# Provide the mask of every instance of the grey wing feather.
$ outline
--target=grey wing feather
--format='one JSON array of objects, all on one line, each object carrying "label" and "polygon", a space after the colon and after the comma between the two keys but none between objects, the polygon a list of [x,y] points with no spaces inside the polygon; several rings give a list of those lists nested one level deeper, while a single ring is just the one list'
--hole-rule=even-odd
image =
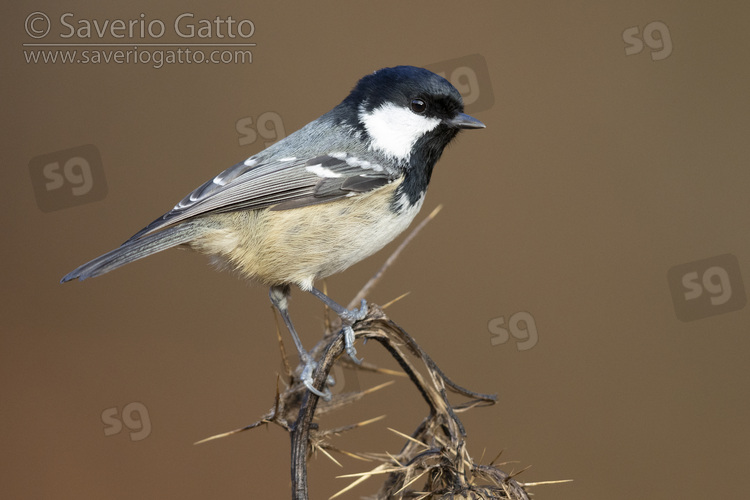
[{"label": "grey wing feather", "polygon": [[184,220],[205,214],[271,207],[275,210],[284,210],[331,201],[346,196],[370,191],[393,181],[397,176],[377,165],[343,153],[333,153],[312,158],[284,158],[268,161],[253,157],[226,170],[193,191],[168,212],[131,237],[128,241],[139,239],[145,235]]}]

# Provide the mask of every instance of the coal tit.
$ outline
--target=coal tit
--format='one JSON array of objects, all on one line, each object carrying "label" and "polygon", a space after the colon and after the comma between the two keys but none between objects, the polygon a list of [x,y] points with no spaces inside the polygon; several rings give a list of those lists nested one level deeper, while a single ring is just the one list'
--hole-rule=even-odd
[{"label": "coal tit", "polygon": [[286,306],[291,284],[318,297],[342,318],[347,353],[356,361],[352,325],[367,313],[364,300],[359,309],[347,310],[314,287],[314,281],[341,271],[381,249],[409,226],[422,205],[433,169],[444,149],[461,129],[485,128],[483,123],[464,113],[460,94],[446,79],[419,67],[400,66],[382,69],[362,78],[339,105],[294,133],[244,161],[225,170],[189,194],[171,210],[135,234],[121,246],[77,268],[62,278],[61,282],[98,276],[131,262],[172,247],[183,246],[211,256],[217,262],[239,272],[243,276],[270,286],[270,299],[280,313],[295,342],[303,368],[301,379],[313,393],[324,395],[312,387],[313,359],[304,349],[290,319]]}]

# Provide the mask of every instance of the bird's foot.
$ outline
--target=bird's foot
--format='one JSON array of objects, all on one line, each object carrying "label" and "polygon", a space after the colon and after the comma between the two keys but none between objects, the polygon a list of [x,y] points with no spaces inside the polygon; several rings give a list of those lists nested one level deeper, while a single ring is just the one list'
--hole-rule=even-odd
[{"label": "bird's foot", "polygon": [[352,310],[345,309],[342,311],[337,311],[337,313],[340,317],[345,325],[351,326],[356,322],[361,320],[365,318],[367,314],[367,304],[366,300],[362,299],[360,307],[351,309]]}]

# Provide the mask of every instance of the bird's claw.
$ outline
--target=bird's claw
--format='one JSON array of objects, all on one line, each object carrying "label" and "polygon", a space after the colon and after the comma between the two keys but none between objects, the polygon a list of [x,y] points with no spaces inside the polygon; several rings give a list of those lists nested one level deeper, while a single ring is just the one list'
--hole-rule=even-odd
[{"label": "bird's claw", "polygon": [[[324,392],[320,391],[313,386],[313,377],[312,377],[316,364],[311,361],[307,361],[304,366],[301,376],[301,380],[307,389],[314,394],[322,398],[326,401],[330,401],[332,396],[330,390],[326,387]],[[329,376],[327,379],[327,385],[333,385],[333,378]]]},{"label": "bird's claw", "polygon": [[351,360],[358,365],[362,363],[362,361],[356,357],[356,350],[354,346],[355,336],[353,328],[350,326],[344,326],[343,329],[345,348],[346,351]]}]

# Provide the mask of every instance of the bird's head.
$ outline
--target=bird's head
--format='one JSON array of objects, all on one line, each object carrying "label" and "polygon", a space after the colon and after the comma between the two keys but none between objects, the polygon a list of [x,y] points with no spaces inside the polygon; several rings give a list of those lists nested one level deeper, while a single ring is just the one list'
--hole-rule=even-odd
[{"label": "bird's head", "polygon": [[463,101],[459,91],[444,78],[426,69],[410,66],[398,66],[379,70],[362,78],[341,105],[347,112],[350,124],[354,125],[370,149],[386,156],[405,166],[416,159],[433,164],[440,156],[443,150],[461,129],[485,128],[485,124],[463,112]]}]

